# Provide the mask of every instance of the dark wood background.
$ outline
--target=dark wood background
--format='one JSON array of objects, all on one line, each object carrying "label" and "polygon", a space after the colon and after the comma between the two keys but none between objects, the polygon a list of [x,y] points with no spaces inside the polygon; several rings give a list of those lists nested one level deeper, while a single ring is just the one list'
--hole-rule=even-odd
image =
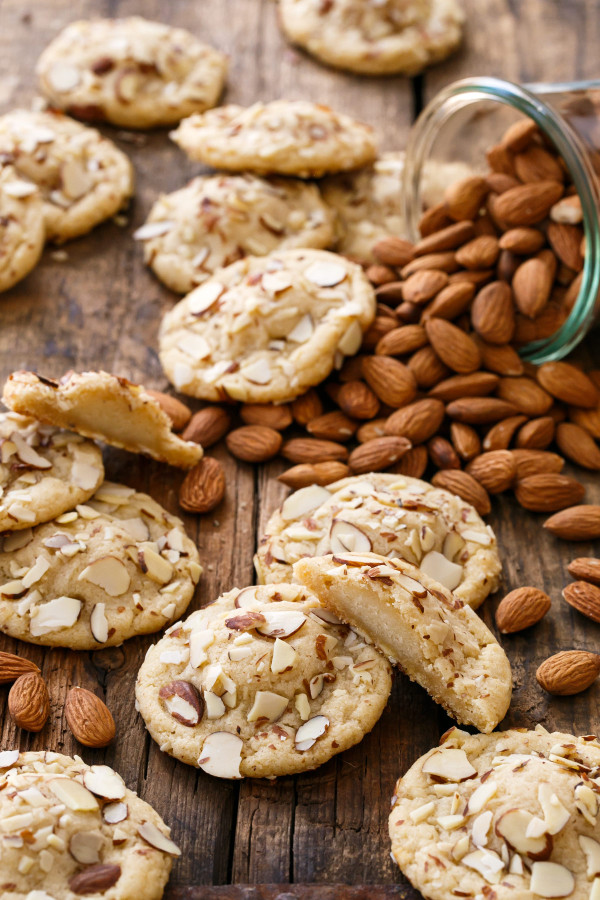
[{"label": "dark wood background", "polygon": [[[132,639],[122,647],[93,653],[46,650],[2,637],[0,648],[25,654],[41,666],[52,696],[52,719],[39,736],[18,732],[5,711],[7,690],[0,690],[1,746],[80,753],[88,763],[107,762],[165,818],[184,854],[174,867],[168,898],[258,900],[296,896],[326,898],[417,897],[390,860],[386,821],[395,780],[450,724],[422,690],[398,676],[389,704],[376,728],[361,744],[310,774],[268,781],[222,782],[164,756],[150,739],[134,709],[134,677],[152,638]],[[61,27],[78,16],[139,14],[184,26],[230,54],[231,68],[226,99],[244,104],[278,97],[307,98],[329,103],[376,126],[385,149],[403,148],[414,114],[445,84],[460,77],[489,74],[520,80],[564,80],[599,76],[600,10],[599,0],[468,0],[465,45],[458,55],[419,78],[362,79],[331,71],[286,45],[276,26],[276,4],[270,0],[17,0],[0,0],[0,111],[30,103],[35,93],[34,64],[41,50]],[[136,196],[124,227],[109,223],[65,247],[66,260],[48,247],[41,264],[25,281],[0,298],[0,377],[17,368],[32,368],[53,377],[68,369],[103,368],[160,389],[167,388],[155,353],[158,322],[175,298],[143,267],[141,247],[131,240],[131,231],[142,223],[158,191],[175,189],[198,170],[168,140],[165,132],[135,135],[107,127],[107,132],[133,159],[137,175]],[[541,530],[541,517],[522,512],[511,499],[499,499],[490,519],[500,539],[507,590],[525,583],[545,588],[553,598],[552,611],[537,628],[502,640],[513,666],[516,693],[505,726],[531,726],[540,721],[547,727],[590,734],[600,726],[600,684],[575,698],[551,699],[535,683],[535,668],[548,654],[566,648],[600,649],[600,628],[570,609],[560,597],[570,558],[594,553],[593,546],[561,544]],[[253,582],[252,555],[264,522],[286,492],[275,479],[280,463],[257,468],[235,462],[221,446],[211,450],[227,467],[227,497],[213,513],[201,518],[184,516],[188,531],[197,541],[205,570],[192,609],[215,598],[221,591]],[[67,689],[77,683],[103,695],[117,722],[117,740],[105,751],[82,750],[66,728],[62,707]],[[147,491],[176,514],[180,472],[112,450],[107,457],[107,476]],[[290,888],[288,882],[379,885],[378,889]],[[243,889],[200,887],[229,884],[268,884],[280,887]],[[588,500],[600,501],[597,479],[587,475]],[[493,624],[494,599],[481,609],[485,621]],[[599,364],[592,337],[586,353]]]}]

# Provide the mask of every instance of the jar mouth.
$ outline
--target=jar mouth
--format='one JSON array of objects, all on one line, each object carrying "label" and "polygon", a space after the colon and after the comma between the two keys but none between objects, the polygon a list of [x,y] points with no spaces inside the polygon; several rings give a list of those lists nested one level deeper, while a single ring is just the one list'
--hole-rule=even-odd
[{"label": "jar mouth", "polygon": [[538,364],[564,357],[584,338],[593,317],[596,300],[600,287],[600,227],[598,215],[600,204],[596,179],[587,152],[579,135],[559,113],[539,97],[545,93],[585,91],[592,88],[600,91],[600,80],[547,85],[543,84],[519,85],[499,78],[481,77],[457,81],[441,91],[422,112],[412,129],[408,141],[403,179],[403,208],[409,239],[419,241],[418,223],[422,214],[420,190],[421,175],[432,148],[446,122],[459,111],[477,102],[492,101],[508,106],[533,120],[562,157],[581,201],[586,249],[581,287],[575,303],[563,325],[548,338],[533,341],[520,348],[520,355],[528,361]]}]

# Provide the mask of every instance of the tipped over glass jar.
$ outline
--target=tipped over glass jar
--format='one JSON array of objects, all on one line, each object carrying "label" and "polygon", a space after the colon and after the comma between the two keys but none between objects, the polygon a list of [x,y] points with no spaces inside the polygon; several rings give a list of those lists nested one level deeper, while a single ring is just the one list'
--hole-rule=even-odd
[{"label": "tipped over glass jar", "polygon": [[[500,235],[519,226],[519,214],[510,213],[508,222],[500,220],[510,205],[510,196],[499,204],[502,194],[523,184],[550,182],[558,178],[563,187],[550,209],[527,210],[527,197],[520,216],[524,228],[536,228],[544,235],[543,246],[552,249],[559,262],[549,300],[555,320],[547,314],[536,331],[536,316],[529,315],[531,327],[524,321],[519,353],[535,365],[564,357],[583,339],[595,321],[600,308],[600,81],[520,86],[500,79],[484,77],[457,81],[438,94],[423,111],[412,130],[406,154],[403,194],[404,214],[410,240],[417,241],[421,238],[423,172],[441,164],[465,162],[474,174],[487,177],[494,173],[508,177],[491,179],[492,187],[483,197],[478,215],[482,226],[489,221]],[[581,260],[575,269],[565,263],[554,240],[565,238],[572,244],[577,230],[582,230]],[[509,282],[519,262],[518,253],[506,251],[516,259],[504,266]],[[549,161],[550,157],[561,166],[558,174]],[[528,119],[538,127],[528,127]],[[565,230],[554,225],[567,225]]]}]

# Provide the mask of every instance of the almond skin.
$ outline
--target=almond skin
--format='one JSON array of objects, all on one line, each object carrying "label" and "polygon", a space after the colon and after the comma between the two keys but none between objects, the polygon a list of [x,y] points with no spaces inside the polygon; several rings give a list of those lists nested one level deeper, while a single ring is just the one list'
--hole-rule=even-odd
[{"label": "almond skin", "polygon": [[447,214],[451,219],[458,221],[475,218],[489,190],[486,179],[478,176],[471,176],[451,184],[446,190],[444,196],[444,207]]},{"label": "almond skin", "polygon": [[98,864],[86,866],[84,869],[70,877],[69,882],[69,890],[75,894],[82,895],[103,893],[118,882],[121,876],[121,867],[117,864],[100,863]]},{"label": "almond skin", "polygon": [[530,226],[543,220],[549,212],[551,207],[560,199],[563,193],[563,185],[554,181],[541,181],[513,188],[498,196],[495,205],[495,213],[499,219],[508,226]]},{"label": "almond skin", "polygon": [[228,432],[231,422],[230,416],[225,410],[218,406],[208,406],[193,414],[182,435],[183,440],[195,442],[207,448],[218,442]]},{"label": "almond skin", "polygon": [[29,660],[8,652],[0,651],[0,684],[5,684],[15,682],[22,674],[31,673],[41,674],[37,665]]},{"label": "almond skin", "polygon": [[514,459],[508,450],[497,450],[484,453],[472,460],[467,466],[466,471],[482,485],[488,492],[493,494],[500,493],[508,489],[513,483],[516,473],[516,465]]},{"label": "almond skin", "polygon": [[568,363],[560,361],[546,363],[539,367],[537,374],[538,382],[548,393],[560,400],[574,406],[589,409],[596,407],[600,400],[600,396],[596,387],[589,377],[574,366]]},{"label": "almond skin", "polygon": [[421,478],[426,470],[428,462],[428,453],[427,448],[423,445],[419,445],[411,448],[403,455],[399,462],[391,468],[392,472],[416,478]]},{"label": "almond skin", "polygon": [[600,656],[589,652],[577,650],[559,652],[545,660],[539,667],[536,673],[536,679],[543,689],[552,694],[562,696],[568,696],[581,692],[590,686],[596,679],[600,671]]},{"label": "almond skin", "polygon": [[543,416],[532,419],[523,425],[518,434],[516,440],[517,448],[545,450],[553,440],[555,431],[555,424],[554,419],[550,416]]},{"label": "almond skin", "polygon": [[461,374],[473,372],[481,366],[481,356],[478,346],[471,337],[455,325],[443,319],[433,318],[427,321],[425,325],[426,333],[433,348],[441,360],[451,369]]},{"label": "almond skin", "polygon": [[518,376],[522,374],[524,370],[523,362],[514,348],[508,344],[502,345],[494,345],[479,339],[477,342],[481,352],[483,368],[503,376]]},{"label": "almond skin", "polygon": [[456,251],[455,258],[457,263],[467,269],[477,270],[490,268],[497,260],[499,253],[498,239],[490,235],[480,235],[465,243]]},{"label": "almond skin", "polygon": [[358,474],[373,471],[380,471],[389,467],[398,461],[411,447],[411,443],[405,437],[387,436],[368,441],[358,446],[349,456],[348,463],[353,473]]},{"label": "almond skin", "polygon": [[453,422],[450,427],[450,432],[452,443],[458,455],[464,461],[469,461],[481,453],[481,441],[477,432],[469,425],[458,422]]},{"label": "almond skin", "polygon": [[170,395],[157,391],[145,388],[145,392],[155,399],[171,421],[173,430],[178,432],[185,428],[191,418],[192,413],[188,406]]},{"label": "almond skin", "polygon": [[566,540],[583,541],[593,540],[600,537],[600,506],[594,505],[575,505],[562,510],[545,521],[543,527],[559,538]]},{"label": "almond skin", "polygon": [[562,454],[581,467],[596,471],[600,470],[600,449],[589,433],[575,423],[563,422],[556,427],[556,442]]},{"label": "almond skin", "polygon": [[524,376],[512,378],[502,378],[499,383],[497,391],[498,397],[514,405],[520,413],[533,417],[543,416],[549,411],[553,404],[553,398],[532,379]]},{"label": "almond skin", "polygon": [[483,443],[483,447],[485,451],[504,450],[508,448],[517,429],[526,422],[526,417],[522,415],[507,418],[495,424],[486,434]]},{"label": "almond skin", "polygon": [[405,405],[414,399],[417,388],[415,377],[408,367],[399,361],[387,356],[372,356],[364,358],[362,366],[363,376],[380,401],[395,408]]},{"label": "almond skin", "polygon": [[600,440],[600,404],[592,409],[583,409],[571,406],[569,409],[569,418],[575,423],[586,430],[593,438]]},{"label": "almond skin", "polygon": [[515,405],[502,399],[494,397],[464,397],[453,401],[446,408],[447,415],[452,419],[468,424],[490,424],[516,414],[520,412]]},{"label": "almond skin", "polygon": [[447,469],[436,473],[431,480],[436,487],[442,488],[457,495],[473,506],[480,515],[487,515],[492,510],[489,496],[485,490],[474,478],[464,471],[455,469]]},{"label": "almond skin", "polygon": [[406,437],[413,445],[424,443],[438,431],[443,421],[445,414],[444,404],[439,400],[431,398],[427,398],[408,405],[394,412],[386,421],[385,430],[387,434]]},{"label": "almond skin", "polygon": [[380,403],[378,398],[372,389],[362,381],[358,380],[352,380],[342,385],[338,393],[336,400],[341,409],[348,416],[354,419],[365,420],[375,418],[380,410]]},{"label": "almond skin", "polygon": [[448,274],[442,270],[422,268],[409,275],[407,279],[403,283],[402,293],[404,301],[421,305],[425,304],[439,293],[448,283]]},{"label": "almond skin", "polygon": [[471,318],[473,327],[482,339],[492,344],[502,345],[507,343],[512,339],[515,328],[515,314],[512,290],[508,284],[502,281],[495,281],[483,287],[476,296],[471,308]]},{"label": "almond skin", "polygon": [[18,727],[31,732],[40,732],[47,721],[50,714],[50,702],[46,684],[39,672],[27,672],[17,678],[10,690],[8,698],[8,708],[11,716]]},{"label": "almond skin", "polygon": [[314,438],[294,438],[284,443],[281,449],[281,455],[290,461],[296,463],[317,463],[334,460],[345,461],[348,457],[348,451],[346,447],[336,442],[321,440]]},{"label": "almond skin", "polygon": [[451,320],[465,313],[476,291],[476,285],[465,282],[457,282],[459,283],[450,284],[439,292],[431,302],[426,307],[423,313],[423,320],[433,317],[443,318]]},{"label": "almond skin", "polygon": [[563,597],[568,604],[590,619],[596,622],[600,622],[600,587],[585,581],[575,581],[565,587],[562,593]]},{"label": "almond skin", "polygon": [[544,592],[534,587],[521,587],[512,591],[502,599],[496,611],[495,618],[497,628],[502,634],[514,633],[530,627],[540,621],[550,609],[551,603],[550,597]]},{"label": "almond skin", "polygon": [[283,430],[293,423],[292,414],[289,404],[274,405],[276,404],[243,404],[240,408],[240,416],[243,422],[248,425],[261,425],[269,427],[279,431]]},{"label": "almond skin", "polygon": [[580,557],[571,561],[567,568],[569,572],[574,578],[594,584],[600,585],[600,559],[589,557]]},{"label": "almond skin", "polygon": [[294,420],[300,425],[304,426],[310,421],[323,413],[323,405],[316,390],[312,388],[304,394],[296,398],[291,405],[291,409]]},{"label": "almond skin", "polygon": [[434,465],[441,469],[461,469],[460,460],[453,446],[447,439],[440,435],[437,435],[430,439],[427,445],[428,452],[431,460]]},{"label": "almond skin", "polygon": [[277,455],[282,445],[282,438],[279,432],[269,427],[257,425],[248,425],[233,430],[227,435],[226,442],[229,452],[238,459],[248,462],[259,463],[267,461]]},{"label": "almond skin", "polygon": [[408,241],[395,236],[386,236],[375,243],[372,248],[373,254],[380,263],[387,266],[398,267],[402,267],[412,260],[415,254],[414,245]]},{"label": "almond skin", "polygon": [[461,246],[466,242],[471,240],[474,236],[474,229],[472,221],[460,221],[441,229],[437,230],[433,233],[421,239],[414,247],[414,252],[415,256],[421,256],[429,253],[446,251],[454,249]]},{"label": "almond skin", "polygon": [[294,466],[278,476],[278,480],[295,490],[314,484],[324,486],[346,477],[351,473],[349,467],[343,463],[336,461],[329,461],[315,464],[304,463]]},{"label": "almond skin", "polygon": [[381,437],[385,436],[385,425],[388,418],[376,418],[361,425],[356,434],[356,438],[359,443],[364,443],[377,437]]},{"label": "almond skin", "polygon": [[85,746],[97,748],[106,746],[114,739],[116,730],[114,720],[109,710],[102,700],[95,694],[85,689],[78,687],[74,687],[68,692],[65,704],[65,715],[68,726],[77,740]]},{"label": "almond skin", "polygon": [[179,505],[189,513],[203,514],[215,508],[224,497],[226,484],[224,471],[220,462],[214,458],[205,456],[201,461],[188,472],[179,489]]},{"label": "almond skin", "polygon": [[516,469],[516,476],[519,480],[529,476],[544,473],[557,473],[561,472],[564,466],[564,460],[557,454],[541,450],[527,449],[518,448],[510,451],[515,461]]},{"label": "almond skin", "polygon": [[499,382],[498,376],[487,372],[478,371],[465,375],[455,375],[440,382],[432,388],[429,395],[446,403],[459,398],[473,396],[486,396],[496,389]]},{"label": "almond skin", "polygon": [[431,346],[426,346],[415,352],[410,358],[407,365],[414,377],[419,388],[428,389],[432,387],[450,375],[450,371],[435,352]]},{"label": "almond skin", "polygon": [[380,339],[375,348],[376,355],[400,356],[414,352],[428,343],[427,335],[422,325],[416,324],[408,324],[391,330]]},{"label": "almond skin", "polygon": [[316,438],[344,442],[350,440],[356,431],[359,424],[340,410],[335,410],[318,417],[307,424],[306,428],[309,433]]},{"label": "almond skin", "polygon": [[585,493],[585,487],[574,479],[561,474],[544,473],[526,477],[518,481],[515,490],[516,499],[524,508],[536,512],[552,512],[570,507],[582,500]]}]

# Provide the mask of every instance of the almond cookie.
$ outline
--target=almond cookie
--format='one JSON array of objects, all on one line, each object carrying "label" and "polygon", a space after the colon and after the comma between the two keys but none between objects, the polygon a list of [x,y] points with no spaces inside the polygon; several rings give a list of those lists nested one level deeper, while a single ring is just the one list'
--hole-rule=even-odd
[{"label": "almond cookie", "polygon": [[327,248],[333,241],[333,214],[323,201],[317,186],[293,179],[263,179],[247,173],[240,175],[219,175],[195,178],[185,187],[168,195],[162,195],[154,205],[145,224],[134,233],[134,238],[143,241],[145,260],[164,283],[174,291],[186,293],[205,281],[217,270],[249,255],[262,256],[277,250],[300,247]]},{"label": "almond cookie", "polygon": [[598,788],[600,773],[600,744],[594,735],[579,737],[559,732],[549,733],[538,725],[534,731],[519,729],[485,735],[472,735],[453,727],[443,736],[439,746],[418,759],[396,786],[389,823],[393,857],[412,884],[431,900],[448,900],[452,898],[486,898],[504,900],[569,897],[573,900],[596,900],[600,895],[600,838]]},{"label": "almond cookie", "polygon": [[17,109],[0,117],[0,157],[13,164],[19,176],[37,186],[42,194],[46,239],[59,243],[86,233],[99,223],[112,216],[126,203],[133,191],[133,171],[128,158],[115,145],[96,130],[85,126],[56,111],[39,112]]},{"label": "almond cookie", "polygon": [[101,451],[95,444],[74,433],[47,426],[34,419],[11,413],[0,413],[0,532],[24,529],[49,520],[85,501],[93,494],[103,481],[104,471]]},{"label": "almond cookie", "polygon": [[220,271],[185,297],[163,318],[159,338],[159,356],[167,377],[183,393],[208,400],[222,401],[228,399],[260,403],[290,400],[322,381],[345,356],[356,353],[374,316],[375,298],[373,289],[359,266],[327,251],[296,249],[261,257],[248,257]]},{"label": "almond cookie", "polygon": [[294,576],[320,599],[323,605],[364,635],[411,678],[423,687],[457,722],[472,725],[484,732],[492,731],[508,711],[512,690],[512,677],[508,659],[493,635],[473,610],[466,606],[441,584],[406,562],[372,553],[340,553],[330,556],[301,559],[294,567]]},{"label": "almond cookie", "polygon": [[280,21],[284,32],[288,38],[322,61],[334,67],[369,75],[398,73],[414,75],[433,63],[443,60],[455,50],[460,43],[465,15],[455,0],[345,0],[279,0]]},{"label": "almond cookie", "polygon": [[[403,207],[403,176],[405,156],[403,152],[390,152],[380,156],[372,166],[355,172],[331,176],[323,181],[320,186],[324,200],[336,213],[336,250],[360,263],[369,264],[377,261],[372,251],[373,245],[380,239],[390,236],[407,237],[407,230]],[[473,173],[465,163],[428,161],[424,166],[421,184],[421,198],[425,209],[442,201],[445,187]]]},{"label": "almond cookie", "polygon": [[269,520],[254,560],[260,583],[292,580],[292,565],[302,558],[350,551],[369,552],[405,559],[452,591],[457,598],[475,608],[498,587],[501,566],[494,532],[482,520],[473,507],[453,494],[412,477],[383,473],[371,474],[346,478],[325,487],[315,485],[293,492]]},{"label": "almond cookie", "polygon": [[181,468],[192,468],[201,458],[204,452],[199,444],[183,440],[173,433],[171,420],[156,401],[144,388],[125,379],[102,371],[77,373],[69,372],[58,381],[27,371],[17,371],[10,375],[4,386],[3,402],[14,411],[59,427],[70,428],[80,434],[135,453],[140,453]]},{"label": "almond cookie", "polygon": [[149,732],[162,751],[218,777],[236,779],[244,777],[277,777],[313,769],[360,741],[374,726],[385,707],[391,688],[391,669],[386,659],[328,612],[307,590],[296,585],[284,584],[231,590],[212,604],[172,627],[164,638],[150,648],[138,675],[135,697]]},{"label": "almond cookie", "polygon": [[203,111],[215,105],[222,91],[227,71],[226,55],[199,41],[191,32],[134,16],[122,19],[99,19],[76,21],[67,26],[42,53],[36,68],[42,91],[54,105],[82,119],[109,122],[126,127],[145,128],[176,123],[184,116]]},{"label": "almond cookie", "polygon": [[3,749],[0,753],[0,820],[3,826],[0,846],[0,867],[2,898],[20,900],[74,900],[84,894],[111,900],[139,900],[142,884],[144,900],[160,900],[171,870],[172,860],[182,853],[170,837],[170,830],[152,807],[127,788],[119,774],[106,765],[87,765],[78,757],[73,758],[51,751],[24,752]]},{"label": "almond cookie", "polygon": [[26,276],[36,265],[42,252],[45,240],[45,231],[41,195],[36,185],[22,179],[12,165],[0,166],[0,292],[7,290]]},{"label": "almond cookie", "polygon": [[158,631],[184,612],[192,597],[201,572],[195,545],[186,535],[180,520],[168,513],[150,497],[124,485],[104,482],[89,502],[44,524],[3,536],[0,554],[0,631],[30,643],[84,650],[118,645],[131,636]]},{"label": "almond cookie", "polygon": [[372,163],[376,156],[376,143],[370,127],[326,106],[302,100],[276,100],[269,103],[258,102],[247,108],[235,105],[228,105],[186,118],[171,136],[190,158],[218,168],[234,171],[248,170],[261,174],[295,175],[303,178],[318,177],[328,173],[350,170]]}]

